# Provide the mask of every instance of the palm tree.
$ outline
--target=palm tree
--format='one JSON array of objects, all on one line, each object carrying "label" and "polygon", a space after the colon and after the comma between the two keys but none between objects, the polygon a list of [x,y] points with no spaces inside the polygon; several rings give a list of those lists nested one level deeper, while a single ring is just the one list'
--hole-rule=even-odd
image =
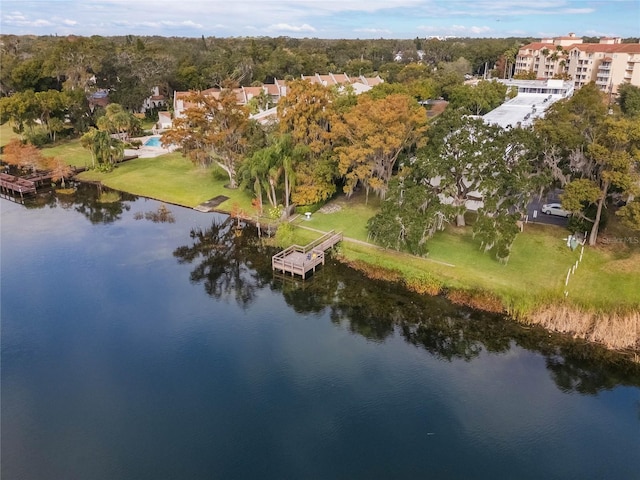
[{"label": "palm tree", "polygon": [[92,150],[99,165],[107,165],[111,164],[112,153],[111,152],[111,144],[112,139],[108,131],[97,130],[94,135],[92,146]]},{"label": "palm tree", "polygon": [[90,128],[80,139],[81,146],[86,149],[90,150],[92,159],[92,168],[95,169],[96,165],[96,157],[95,152],[93,147],[94,139],[95,135],[97,131],[95,128]]}]

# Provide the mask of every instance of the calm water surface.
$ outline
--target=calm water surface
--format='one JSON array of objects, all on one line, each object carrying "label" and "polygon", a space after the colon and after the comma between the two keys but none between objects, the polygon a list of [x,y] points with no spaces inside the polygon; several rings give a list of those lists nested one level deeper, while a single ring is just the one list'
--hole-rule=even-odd
[{"label": "calm water surface", "polygon": [[160,211],[158,202],[130,197],[109,205],[94,203],[93,185],[80,190],[73,199],[42,197],[28,208],[1,199],[1,471],[3,479],[376,479],[640,479],[640,377],[638,368],[610,354],[496,318],[449,305],[441,299],[424,299],[385,284],[370,281],[331,261],[308,282],[282,280],[270,272],[270,250],[260,245],[251,227],[237,231],[228,217],[169,206],[170,216]]}]

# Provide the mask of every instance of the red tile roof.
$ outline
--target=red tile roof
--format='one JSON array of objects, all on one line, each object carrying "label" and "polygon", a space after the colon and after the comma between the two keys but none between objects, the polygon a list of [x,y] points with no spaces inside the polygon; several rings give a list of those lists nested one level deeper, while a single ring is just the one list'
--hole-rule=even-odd
[{"label": "red tile roof", "polygon": [[570,47],[572,49],[576,48],[582,51],[590,53],[640,53],[640,43],[612,44],[601,44],[575,44]]}]

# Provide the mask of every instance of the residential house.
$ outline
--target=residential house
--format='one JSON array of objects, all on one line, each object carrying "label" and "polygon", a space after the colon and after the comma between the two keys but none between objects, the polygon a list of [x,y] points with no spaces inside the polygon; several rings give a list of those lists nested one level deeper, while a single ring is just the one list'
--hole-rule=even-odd
[{"label": "residential house", "polygon": [[166,107],[167,104],[165,95],[161,94],[157,85],[152,90],[151,95],[144,100],[143,104],[140,109],[140,113],[144,113],[150,110],[155,110],[161,108]]},{"label": "residential house", "polygon": [[[273,83],[252,87],[241,87],[233,89],[239,105],[247,105],[250,100],[264,92],[270,97],[270,104],[266,110],[257,113],[251,116],[262,123],[270,122],[275,118],[276,110],[272,105],[276,105],[281,98],[287,95],[287,86],[285,80],[274,79]],[[302,75],[300,78],[326,86],[335,86],[339,88],[349,85],[357,95],[369,90],[384,81],[380,76],[373,77],[357,76],[350,77],[346,73],[340,74],[330,73],[326,75],[317,74],[308,76]],[[185,99],[190,92],[175,91],[173,101],[174,117],[180,117],[188,106]],[[207,95],[220,96],[221,89],[216,87],[204,90],[200,93]]]}]

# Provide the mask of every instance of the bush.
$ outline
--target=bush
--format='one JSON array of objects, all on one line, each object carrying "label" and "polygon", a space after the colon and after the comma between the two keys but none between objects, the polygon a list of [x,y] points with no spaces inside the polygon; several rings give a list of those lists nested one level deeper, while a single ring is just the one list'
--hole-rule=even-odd
[{"label": "bush", "polygon": [[26,133],[25,137],[28,142],[37,147],[41,147],[47,144],[52,143],[52,141],[47,133],[43,131],[36,131],[34,132]]},{"label": "bush", "polygon": [[279,225],[275,235],[275,241],[277,245],[283,248],[290,246],[293,242],[294,234],[294,227],[290,223],[286,222]]}]

